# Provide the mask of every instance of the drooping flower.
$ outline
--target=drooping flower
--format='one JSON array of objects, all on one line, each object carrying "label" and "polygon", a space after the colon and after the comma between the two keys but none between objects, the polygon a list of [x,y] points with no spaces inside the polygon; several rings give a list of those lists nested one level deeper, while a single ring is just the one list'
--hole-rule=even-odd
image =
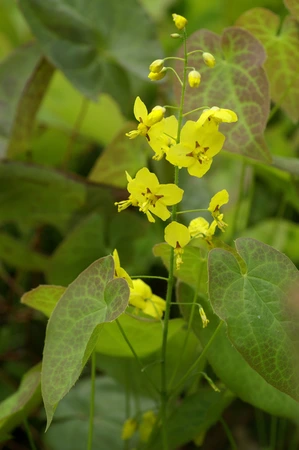
[{"label": "drooping flower", "polygon": [[224,109],[214,106],[212,108],[204,110],[197,122],[198,126],[202,126],[206,124],[207,123],[209,123],[213,125],[218,129],[220,123],[224,122],[228,123],[235,122],[238,120],[237,114],[233,111],[228,109]]},{"label": "drooping flower", "polygon": [[227,191],[224,189],[214,195],[211,200],[208,209],[211,213],[219,228],[223,231],[227,225],[222,219],[223,219],[223,215],[220,211],[220,207],[228,203],[229,199],[229,195]]},{"label": "drooping flower", "polygon": [[155,106],[149,114],[145,104],[142,101],[139,96],[135,99],[134,108],[134,115],[136,119],[139,123],[136,130],[133,130],[125,134],[130,138],[128,139],[133,139],[140,135],[145,137],[150,141],[150,131],[152,126],[162,120],[165,112],[165,108],[160,106]]},{"label": "drooping flower", "polygon": [[137,425],[138,425],[136,420],[132,418],[130,418],[126,420],[123,425],[121,439],[123,440],[127,440],[131,438],[134,434],[137,429]]},{"label": "drooping flower", "polygon": [[180,15],[173,13],[172,16],[174,22],[176,27],[180,30],[181,30],[186,26],[187,22],[188,22],[186,18]]},{"label": "drooping flower", "polygon": [[167,69],[165,66],[161,71],[157,72],[153,72],[151,71],[148,76],[149,79],[153,81],[158,81],[162,79],[166,76],[167,70]]},{"label": "drooping flower", "polygon": [[212,68],[214,67],[216,63],[215,58],[211,53],[205,52],[202,55],[204,63],[209,67]]},{"label": "drooping flower", "polygon": [[201,79],[201,76],[199,72],[195,70],[192,70],[188,75],[188,81],[189,85],[191,88],[198,87],[200,83]]},{"label": "drooping flower", "polygon": [[157,73],[158,73],[163,69],[164,65],[164,60],[162,59],[157,59],[150,64],[149,68],[150,72]]},{"label": "drooping flower", "polygon": [[151,433],[156,422],[157,418],[156,414],[152,411],[151,410],[146,412],[145,412],[142,417],[142,421],[140,424],[139,428],[140,436],[140,440],[143,442],[147,442]]},{"label": "drooping flower", "polygon": [[156,175],[144,167],[138,171],[135,178],[133,180],[127,173],[128,184],[127,189],[130,194],[129,200],[115,203],[118,207],[119,212],[131,205],[139,207],[139,210],[146,214],[149,221],[152,222],[156,222],[152,214],[156,215],[164,221],[170,217],[170,213],[167,207],[179,203],[182,199],[184,191],[174,184],[160,184]]},{"label": "drooping flower", "polygon": [[133,280],[133,288],[130,289],[130,294],[129,303],[143,311],[144,313],[157,319],[162,317],[165,310],[166,304],[165,300],[154,294],[152,292],[151,288],[144,282],[140,279],[135,279],[137,280]]},{"label": "drooping flower", "polygon": [[198,126],[198,123],[191,121],[187,121],[181,131],[181,136],[180,143],[175,145],[170,148],[166,156],[167,160],[174,165],[181,167],[186,167],[190,175],[195,176],[200,178],[209,170],[215,155],[219,153],[225,140],[225,136],[217,130]]},{"label": "drooping flower", "polygon": [[164,236],[165,240],[168,244],[174,248],[174,252],[176,261],[176,267],[179,271],[180,266],[183,262],[182,257],[184,251],[184,247],[188,244],[191,238],[190,233],[187,227],[175,221],[173,221],[165,228],[164,232]]},{"label": "drooping flower", "polygon": [[124,278],[127,282],[130,287],[133,287],[133,283],[129,275],[120,265],[120,261],[118,253],[116,249],[113,252],[113,256],[115,268],[115,277],[120,278]]},{"label": "drooping flower", "polygon": [[217,226],[217,222],[214,220],[210,225],[208,221],[202,217],[199,217],[192,220],[191,221],[188,227],[188,229],[192,238],[202,238],[210,242],[212,237],[214,234]]},{"label": "drooping flower", "polygon": [[172,115],[166,118],[154,125],[155,132],[153,133],[149,142],[148,143],[155,153],[153,159],[157,160],[161,160],[168,151],[170,147],[176,144],[176,140],[178,129],[178,121],[176,117]]}]

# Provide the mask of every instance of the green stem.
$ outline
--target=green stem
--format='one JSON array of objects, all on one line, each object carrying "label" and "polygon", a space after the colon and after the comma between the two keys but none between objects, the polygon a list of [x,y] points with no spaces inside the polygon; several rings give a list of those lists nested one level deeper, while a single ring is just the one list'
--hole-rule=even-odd
[{"label": "green stem", "polygon": [[186,380],[187,380],[194,370],[206,355],[207,352],[214,340],[218,334],[224,322],[222,321],[221,320],[216,329],[208,342],[201,353],[196,360],[190,367],[185,374],[174,388],[171,394],[171,397],[175,396],[179,391],[182,384],[183,385],[184,384]]},{"label": "green stem", "polygon": [[276,448],[277,429],[277,425],[278,419],[276,416],[272,416],[271,419],[270,436],[270,448],[271,450],[275,450]]},{"label": "green stem", "polygon": [[116,322],[119,329],[123,337],[130,349],[135,358],[139,365],[142,373],[144,373],[153,389],[159,394],[160,394],[160,392],[146,372],[142,362],[135,351],[128,338],[123,328],[117,318],[116,321]]},{"label": "green stem", "polygon": [[188,57],[189,56],[193,54],[197,53],[201,52],[199,53],[204,53],[204,51],[200,49],[196,49],[198,50],[194,50],[192,51],[187,53]]},{"label": "green stem", "polygon": [[177,215],[180,214],[188,213],[199,212],[205,212],[209,210],[206,207],[205,209],[201,208],[202,209],[197,209],[187,210],[179,211],[178,210]]},{"label": "green stem", "polygon": [[167,70],[169,70],[173,72],[176,76],[181,86],[183,86],[183,83],[181,79],[176,71],[176,70],[171,67],[167,67]]},{"label": "green stem", "polygon": [[235,235],[237,231],[237,224],[242,200],[244,191],[244,180],[246,167],[246,163],[244,157],[243,159],[241,168],[240,181],[239,179],[238,195],[237,202],[235,206],[235,209],[232,223],[231,234],[231,239],[233,240]]},{"label": "green stem", "polygon": [[168,281],[168,278],[160,276],[153,276],[143,275],[139,275],[131,276],[130,274],[130,278],[135,279],[142,278],[153,279],[157,279],[165,281]]},{"label": "green stem", "polygon": [[30,428],[28,423],[27,418],[24,418],[23,422],[24,426],[27,436],[30,446],[31,450],[37,450],[37,449],[34,442]]},{"label": "green stem", "polygon": [[201,110],[206,109],[210,109],[209,106],[201,106],[203,107],[199,107],[187,112],[183,114],[183,117],[186,117],[188,115]]},{"label": "green stem", "polygon": [[221,418],[220,421],[223,427],[227,437],[230,443],[231,449],[234,450],[238,450],[237,445],[229,428],[227,424],[224,420],[225,419]]},{"label": "green stem", "polygon": [[171,56],[170,57],[166,57],[163,59],[164,61],[169,60],[177,60],[184,61],[184,58],[179,57],[175,57]]},{"label": "green stem", "polygon": [[95,398],[95,390],[96,368],[96,353],[97,352],[93,351],[91,357],[91,381],[90,402],[90,406],[89,423],[88,442],[87,446],[87,450],[91,450],[92,448],[93,435],[94,423]]}]

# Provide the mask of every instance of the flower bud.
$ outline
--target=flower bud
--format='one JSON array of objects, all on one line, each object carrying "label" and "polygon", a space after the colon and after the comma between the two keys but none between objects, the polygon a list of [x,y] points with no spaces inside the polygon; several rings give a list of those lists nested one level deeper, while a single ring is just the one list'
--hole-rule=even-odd
[{"label": "flower bud", "polygon": [[154,73],[158,73],[163,69],[164,65],[164,60],[162,59],[158,59],[154,61],[153,61],[149,67],[149,70]]},{"label": "flower bud", "polygon": [[156,73],[151,71],[148,76],[152,81],[155,81],[163,79],[165,77],[167,69],[164,67],[160,72]]},{"label": "flower bud", "polygon": [[203,328],[206,328],[209,322],[209,321],[206,316],[204,309],[201,306],[199,310],[199,311],[203,325]]},{"label": "flower bud", "polygon": [[147,126],[151,126],[150,127],[162,120],[166,111],[166,110],[164,107],[160,106],[155,106],[149,114],[147,118]]},{"label": "flower bud", "polygon": [[184,28],[188,22],[186,18],[180,15],[174,14],[172,14],[173,20],[174,22],[176,27],[180,30],[184,29]]},{"label": "flower bud", "polygon": [[190,87],[198,87],[200,83],[201,79],[201,76],[199,72],[195,70],[194,70],[190,72],[189,72],[188,76],[188,80]]},{"label": "flower bud", "polygon": [[183,37],[179,34],[177,33],[173,33],[169,35],[173,38],[181,38]]},{"label": "flower bud", "polygon": [[202,55],[204,62],[208,67],[212,68],[214,67],[216,63],[215,59],[213,55],[207,52],[204,52]]}]

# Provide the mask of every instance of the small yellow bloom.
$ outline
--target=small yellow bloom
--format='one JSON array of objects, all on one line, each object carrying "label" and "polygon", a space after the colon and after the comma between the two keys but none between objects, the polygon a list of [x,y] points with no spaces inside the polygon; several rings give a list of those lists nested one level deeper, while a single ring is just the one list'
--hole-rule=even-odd
[{"label": "small yellow bloom", "polygon": [[151,71],[148,76],[149,79],[153,81],[157,81],[162,79],[166,76],[167,68],[164,67],[160,72],[153,72]]},{"label": "small yellow bloom", "polygon": [[141,442],[147,442],[149,438],[157,419],[156,414],[152,411],[148,411],[144,413],[142,417],[142,421],[139,428]]},{"label": "small yellow bloom", "polygon": [[142,310],[144,313],[157,319],[162,317],[165,310],[166,304],[165,300],[154,294],[152,292],[151,288],[144,282],[140,279],[135,279],[137,280],[133,280],[133,287],[130,291],[130,296],[129,303],[134,306]]},{"label": "small yellow bloom", "polygon": [[181,224],[173,220],[165,229],[164,236],[165,240],[168,244],[174,248],[174,252],[176,261],[176,269],[179,270],[180,266],[183,262],[182,257],[184,251],[184,247],[188,244],[191,238],[188,228],[182,224]]},{"label": "small yellow bloom", "polygon": [[239,119],[238,118],[235,112],[228,109],[223,109],[215,106],[211,108],[204,110],[197,122],[198,126],[202,126],[206,124],[207,123],[209,123],[213,125],[218,129],[219,124],[222,122],[231,123],[231,122],[235,122]]},{"label": "small yellow bloom", "polygon": [[120,266],[120,261],[118,253],[116,249],[115,249],[112,256],[113,256],[115,268],[115,277],[120,278],[124,278],[127,282],[130,287],[133,287],[133,283],[130,277],[126,271]]},{"label": "small yellow bloom", "polygon": [[131,438],[134,434],[137,429],[137,423],[135,419],[131,418],[130,418],[125,421],[123,426],[122,431],[121,439],[123,440],[127,440]]},{"label": "small yellow bloom", "polygon": [[174,13],[173,15],[172,13],[172,17],[176,27],[180,30],[181,30],[186,26],[187,22],[188,22],[186,18],[180,15],[178,15]]},{"label": "small yellow bloom", "polygon": [[164,60],[162,59],[158,59],[154,61],[153,61],[149,67],[149,70],[154,73],[158,73],[163,69],[164,65]]},{"label": "small yellow bloom", "polygon": [[202,320],[203,326],[203,328],[206,328],[209,322],[209,321],[206,316],[204,309],[201,307],[200,306],[199,312]]},{"label": "small yellow bloom", "polygon": [[161,160],[168,151],[170,147],[176,144],[176,140],[178,128],[178,119],[174,116],[169,116],[153,126],[152,129],[151,139],[148,143],[155,153],[153,159],[157,160]]},{"label": "small yellow bloom", "polygon": [[146,106],[139,97],[137,97],[134,104],[134,115],[139,124],[136,130],[133,130],[125,134],[130,138],[128,139],[133,139],[140,135],[145,137],[150,141],[150,130],[152,126],[162,120],[166,109],[160,106],[156,106],[149,114]]},{"label": "small yellow bloom", "polygon": [[188,80],[190,87],[198,87],[200,83],[201,79],[201,76],[199,72],[195,70],[192,70],[188,75]]},{"label": "small yellow bloom", "polygon": [[214,220],[211,225],[209,224],[207,220],[202,217],[198,217],[198,218],[192,220],[189,225],[188,229],[192,238],[202,238],[207,240],[207,242],[210,242],[212,237],[214,234],[217,226],[217,222]]},{"label": "small yellow bloom", "polygon": [[172,164],[179,167],[186,167],[190,175],[195,176],[200,178],[209,170],[215,155],[219,153],[225,140],[224,135],[217,130],[206,127],[199,127],[196,121],[187,121],[181,131],[181,142],[171,147],[166,155],[166,159]]},{"label": "small yellow bloom", "polygon": [[213,55],[207,52],[204,52],[202,55],[204,62],[208,67],[212,68],[214,67],[216,63],[215,59]]},{"label": "small yellow bloom", "polygon": [[210,202],[208,210],[211,212],[214,219],[217,223],[217,225],[223,232],[227,224],[222,220],[224,215],[220,213],[220,207],[228,203],[229,199],[229,195],[227,191],[224,189],[213,196]]}]

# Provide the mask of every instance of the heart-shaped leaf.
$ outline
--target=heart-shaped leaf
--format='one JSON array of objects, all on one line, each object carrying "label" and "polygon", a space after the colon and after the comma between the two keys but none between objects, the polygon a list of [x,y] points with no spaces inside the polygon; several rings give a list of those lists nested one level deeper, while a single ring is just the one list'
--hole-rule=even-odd
[{"label": "heart-shaped leaf", "polygon": [[114,261],[111,255],[96,261],[83,272],[78,277],[65,291],[53,312],[48,323],[44,351],[42,371],[42,393],[47,416],[47,428],[51,423],[55,409],[60,400],[65,396],[77,380],[87,359],[94,348],[100,329],[99,325],[116,319],[127,307],[129,296],[129,288],[127,282],[121,278],[114,278]]},{"label": "heart-shaped leaf", "polygon": [[296,293],[299,285],[299,277],[297,268],[286,256],[269,246],[253,239],[239,238],[236,242],[236,248],[246,267],[241,268],[233,254],[221,249],[213,249],[209,255],[209,292],[212,305],[216,313],[227,324],[228,336],[236,348],[250,365],[269,383],[299,401],[298,368],[298,343],[299,337],[298,314],[298,297]]},{"label": "heart-shaped leaf", "polygon": [[[185,99],[185,112],[190,111],[204,105],[213,106],[234,110],[238,116],[238,122],[231,124],[222,124],[221,129],[226,137],[224,148],[229,151],[241,154],[265,162],[272,160],[263,135],[268,119],[270,102],[268,81],[264,70],[262,66],[266,57],[265,50],[258,40],[245,30],[237,27],[226,28],[221,36],[204,29],[194,33],[188,40],[188,51],[202,49],[213,54],[216,59],[216,66],[212,69],[204,65],[200,52],[190,55],[188,65],[196,67],[202,74],[200,88],[194,89],[187,87]],[[197,120],[200,113],[198,112],[188,116]]]},{"label": "heart-shaped leaf", "polygon": [[277,102],[295,123],[299,120],[299,79],[298,75],[299,69],[299,26],[297,21],[291,16],[286,17],[282,25],[280,23],[280,17],[267,9],[261,8],[254,8],[243,14],[237,21],[237,25],[245,28],[261,41],[265,48],[267,53],[267,58],[264,65],[270,84],[271,97],[276,104]]}]

